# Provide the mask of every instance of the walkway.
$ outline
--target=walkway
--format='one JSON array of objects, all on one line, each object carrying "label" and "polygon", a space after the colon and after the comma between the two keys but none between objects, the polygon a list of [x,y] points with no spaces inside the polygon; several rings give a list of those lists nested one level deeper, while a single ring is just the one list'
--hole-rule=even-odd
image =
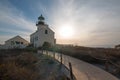
[{"label": "walkway", "polygon": [[[62,55],[63,64],[67,67],[69,68],[68,63],[71,62],[73,71],[73,73],[75,76],[77,80],[120,80],[118,79],[114,76],[107,72],[97,67],[85,62],[80,60],[66,55]],[[59,53],[55,53],[55,60],[56,58],[59,62],[60,60],[60,54]],[[47,54],[53,57],[53,52],[48,52]],[[42,52],[45,54],[46,54],[46,52]]]}]

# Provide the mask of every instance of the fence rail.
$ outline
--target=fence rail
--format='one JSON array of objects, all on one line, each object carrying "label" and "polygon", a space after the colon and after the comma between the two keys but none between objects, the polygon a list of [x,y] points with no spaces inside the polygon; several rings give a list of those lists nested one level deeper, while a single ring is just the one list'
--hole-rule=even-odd
[{"label": "fence rail", "polygon": [[[106,55],[106,58],[100,58],[93,56],[91,55],[93,54],[89,54],[92,58],[103,61],[105,62],[105,66],[104,64],[106,70],[109,71],[109,67],[111,63],[115,68],[116,66],[116,70],[119,70],[120,72],[120,65],[119,65],[115,63],[111,60],[110,60],[108,56],[110,55]],[[110,64],[109,65],[109,63],[110,63]]]},{"label": "fence rail", "polygon": [[61,54],[62,53],[58,53],[47,51],[43,51],[43,54],[48,55],[54,58],[60,62],[60,63],[64,65],[69,69],[70,69],[70,74],[71,80],[73,80],[73,73],[76,79],[77,80],[120,80],[116,78],[116,77],[105,71],[90,64],[85,62],[69,56]]}]

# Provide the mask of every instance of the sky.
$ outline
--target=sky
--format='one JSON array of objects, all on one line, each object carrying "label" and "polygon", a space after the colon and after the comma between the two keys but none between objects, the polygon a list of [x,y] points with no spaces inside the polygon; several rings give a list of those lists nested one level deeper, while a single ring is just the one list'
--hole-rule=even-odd
[{"label": "sky", "polygon": [[36,31],[37,27],[36,28],[36,24],[38,17],[42,14],[45,18],[45,23],[49,25],[49,26],[55,33],[55,37],[57,41],[58,44],[68,44],[84,46],[95,47],[113,47],[118,44],[120,44],[120,0],[0,0],[0,44],[4,44],[4,40],[5,41],[17,35],[19,35],[29,41],[30,37],[30,33],[31,34]]}]

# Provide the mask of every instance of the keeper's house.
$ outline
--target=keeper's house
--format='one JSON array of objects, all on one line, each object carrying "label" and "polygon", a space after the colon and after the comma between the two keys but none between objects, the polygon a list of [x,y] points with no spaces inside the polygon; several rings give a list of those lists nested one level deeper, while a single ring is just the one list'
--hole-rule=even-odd
[{"label": "keeper's house", "polygon": [[118,45],[115,46],[116,49],[120,49],[120,44]]},{"label": "keeper's house", "polygon": [[38,17],[38,21],[36,25],[37,27],[36,33],[35,31],[34,33],[30,35],[30,43],[34,45],[32,46],[39,48],[37,47],[41,47],[45,42],[52,44],[50,45],[55,45],[55,41],[56,42],[54,37],[54,33],[49,27],[47,24],[45,24],[44,20],[46,19],[41,15],[42,16]]},{"label": "keeper's house", "polygon": [[4,48],[8,49],[19,48],[24,48],[29,45],[29,42],[20,36],[16,36],[6,41],[5,42]]}]

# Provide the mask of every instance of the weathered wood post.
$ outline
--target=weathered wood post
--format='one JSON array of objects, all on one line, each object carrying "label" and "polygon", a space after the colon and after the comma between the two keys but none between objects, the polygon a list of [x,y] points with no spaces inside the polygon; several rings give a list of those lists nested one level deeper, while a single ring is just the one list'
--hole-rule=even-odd
[{"label": "weathered wood post", "polygon": [[70,62],[69,61],[69,65],[70,73],[70,80],[74,80],[72,69],[72,66]]},{"label": "weathered wood post", "polygon": [[55,60],[55,52],[53,52],[53,57]]},{"label": "weathered wood post", "polygon": [[60,53],[60,60],[62,66],[62,53]]},{"label": "weathered wood post", "polygon": [[106,51],[107,53],[106,54],[106,58],[105,67],[106,71],[109,71],[109,59],[108,50]]},{"label": "weathered wood post", "polygon": [[42,48],[42,54],[45,54],[45,52]]},{"label": "weathered wood post", "polygon": [[59,53],[57,53],[58,59],[59,61]]},{"label": "weathered wood post", "polygon": [[42,52],[43,55],[43,50],[41,50]]},{"label": "weathered wood post", "polygon": [[105,70],[108,71],[109,71],[109,62],[110,61],[106,60],[105,65]]},{"label": "weathered wood post", "polygon": [[46,54],[48,57],[48,51],[46,49]]}]

